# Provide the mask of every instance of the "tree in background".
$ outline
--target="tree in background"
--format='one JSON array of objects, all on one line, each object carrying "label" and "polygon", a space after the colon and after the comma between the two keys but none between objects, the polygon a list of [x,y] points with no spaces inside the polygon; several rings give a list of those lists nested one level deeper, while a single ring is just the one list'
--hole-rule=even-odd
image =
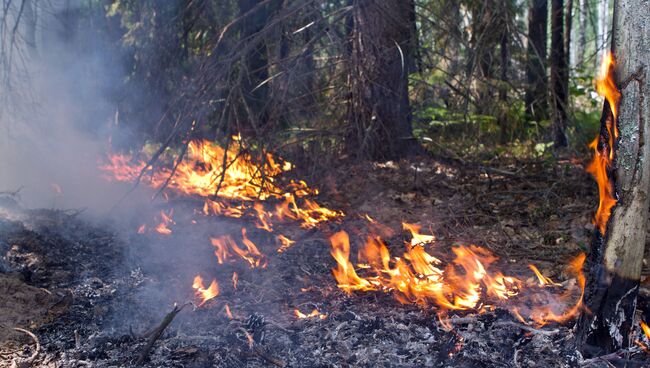
[{"label": "tree in background", "polygon": [[548,82],[546,72],[546,58],[547,54],[546,50],[548,13],[548,0],[532,0],[528,12],[528,35],[526,77],[527,84],[525,96],[526,110],[526,114],[530,119],[538,121],[548,118]]},{"label": "tree in background", "polygon": [[348,150],[353,154],[377,160],[402,157],[421,152],[421,147],[413,136],[411,122],[412,118],[408,93],[408,75],[414,61],[415,43],[412,21],[413,4],[409,1],[395,0],[386,1],[356,0],[354,4],[352,66],[350,77],[351,83],[351,97],[348,116],[350,127],[347,144]]},{"label": "tree in background", "polygon": [[565,31],[564,4],[564,0],[552,0],[551,13],[551,49],[550,62],[551,84],[552,118],[554,141],[555,147],[566,147],[568,144],[568,139],[566,133],[568,114],[567,115],[568,103],[568,64],[567,66]]}]

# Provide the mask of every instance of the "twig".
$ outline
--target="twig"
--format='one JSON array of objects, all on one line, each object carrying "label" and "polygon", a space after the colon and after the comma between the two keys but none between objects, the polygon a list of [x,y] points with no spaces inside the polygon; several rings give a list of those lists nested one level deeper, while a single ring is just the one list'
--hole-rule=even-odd
[{"label": "twig", "polygon": [[167,327],[173,320],[178,313],[186,306],[191,303],[186,303],[180,306],[175,304],[173,310],[166,315],[158,326],[149,338],[144,348],[140,354],[135,364],[135,365],[140,366],[144,361],[147,357],[150,351],[154,344],[162,335],[164,331]]},{"label": "twig", "polygon": [[12,368],[27,368],[31,367],[34,361],[38,356],[40,352],[40,344],[39,340],[36,335],[29,331],[25,329],[14,327],[13,329],[17,331],[22,332],[28,335],[32,338],[35,343],[35,350],[30,357],[25,360],[18,362],[14,359],[12,363]]},{"label": "twig", "polygon": [[253,347],[252,350],[253,353],[258,356],[279,367],[285,367],[285,363],[281,360],[270,355],[258,347]]},{"label": "twig", "polygon": [[580,366],[590,366],[595,363],[602,361],[608,362],[609,360],[613,360],[621,357],[621,355],[632,353],[632,354],[641,352],[640,348],[635,346],[612,353],[592,358],[584,360],[580,363]]},{"label": "twig", "polygon": [[537,329],[518,323],[510,321],[505,321],[501,322],[496,322],[491,325],[494,326],[513,326],[534,334],[545,335],[550,336],[548,335],[553,335],[559,333],[560,331],[559,329],[549,330],[543,330]]}]

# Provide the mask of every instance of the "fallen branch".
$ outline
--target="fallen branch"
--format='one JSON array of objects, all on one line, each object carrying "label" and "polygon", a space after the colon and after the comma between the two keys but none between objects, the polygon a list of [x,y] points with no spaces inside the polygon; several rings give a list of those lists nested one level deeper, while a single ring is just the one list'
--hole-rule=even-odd
[{"label": "fallen branch", "polygon": [[633,354],[641,352],[641,348],[635,346],[630,348],[625,349],[612,353],[592,358],[584,360],[580,363],[580,366],[591,366],[595,363],[603,361],[607,362],[611,360],[615,360],[621,358],[622,355],[629,354]]},{"label": "fallen branch", "polygon": [[18,362],[14,359],[12,363],[11,368],[27,368],[31,367],[33,363],[38,356],[40,352],[40,342],[36,335],[29,331],[21,328],[15,327],[13,329],[17,331],[22,332],[30,336],[35,343],[35,350],[30,357],[22,361]]},{"label": "fallen branch", "polygon": [[511,326],[516,327],[528,332],[535,334],[543,335],[547,335],[547,336],[556,334],[560,332],[560,329],[546,330],[536,329],[522,324],[510,321],[505,321],[501,322],[496,322],[491,325],[494,326]]},{"label": "fallen branch", "polygon": [[173,320],[178,313],[186,306],[191,303],[186,303],[180,306],[175,304],[173,310],[166,315],[156,329],[152,333],[147,342],[144,348],[140,354],[135,364],[135,365],[140,366],[148,356],[150,351],[154,344],[162,335],[164,331],[169,325]]},{"label": "fallen branch", "polygon": [[276,366],[281,367],[285,367],[285,363],[281,360],[270,355],[260,348],[258,347],[252,347],[252,352],[256,355],[271,363]]}]

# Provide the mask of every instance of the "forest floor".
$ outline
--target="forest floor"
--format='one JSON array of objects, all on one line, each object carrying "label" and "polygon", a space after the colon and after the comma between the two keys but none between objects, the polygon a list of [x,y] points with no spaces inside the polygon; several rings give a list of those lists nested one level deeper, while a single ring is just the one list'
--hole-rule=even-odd
[{"label": "forest floor", "polygon": [[[452,331],[446,331],[437,319],[435,307],[401,304],[391,294],[378,292],[346,294],[337,288],[331,270],[335,264],[330,254],[328,235],[343,228],[352,234],[367,226],[366,214],[395,231],[386,243],[401,244],[401,222],[417,223],[437,238],[436,247],[443,250],[459,244],[484,246],[500,257],[499,264],[510,273],[523,274],[531,262],[556,281],[566,279],[563,271],[569,258],[587,250],[593,227],[589,222],[597,201],[597,189],[579,160],[540,161],[501,159],[488,166],[427,158],[377,164],[343,163],[320,175],[316,185],[323,190],[318,203],[346,212],[344,218],[311,230],[285,224],[281,232],[297,242],[280,254],[268,234],[249,225],[249,236],[268,257],[268,267],[252,269],[243,264],[218,265],[205,235],[237,233],[247,220],[207,217],[193,218],[195,202],[174,199],[176,222],[172,235],[138,234],[134,230],[126,234],[109,221],[83,220],[81,214],[55,210],[24,210],[8,196],[0,205],[0,367],[8,366],[79,367],[83,366],[116,367],[133,365],[148,339],[147,331],[159,324],[174,302],[181,304],[192,298],[191,281],[198,272],[207,280],[219,278],[221,295],[200,308],[185,307],[156,343],[144,364],[151,367],[247,367],[270,366],[305,367],[497,367],[649,366],[650,360],[643,351],[601,360],[583,360],[572,346],[572,324],[550,325],[538,330],[521,328],[505,310],[481,314],[462,312]],[[299,319],[293,314],[295,308],[307,313],[315,308],[327,317]],[[239,275],[237,288],[227,281],[234,271]],[[12,329],[17,326],[33,332],[34,336]]]}]

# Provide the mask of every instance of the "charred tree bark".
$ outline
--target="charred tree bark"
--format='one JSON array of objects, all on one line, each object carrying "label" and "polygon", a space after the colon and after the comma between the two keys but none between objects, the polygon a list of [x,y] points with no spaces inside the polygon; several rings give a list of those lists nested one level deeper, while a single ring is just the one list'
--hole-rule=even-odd
[{"label": "charred tree bark", "polygon": [[[647,1],[643,0],[615,1],[612,47],[617,58],[616,75],[615,81],[621,93],[618,121],[620,135],[615,148],[615,162],[611,172],[619,200],[613,210],[604,236],[597,230],[592,244],[585,302],[590,311],[582,314],[577,327],[577,340],[582,351],[587,354],[599,354],[603,352],[611,352],[630,345],[630,331],[634,323],[634,314],[642,264],[648,214],[650,179],[650,148],[646,135],[650,130],[650,107],[646,95],[650,89],[650,78],[648,71],[650,60],[650,14]],[[609,115],[610,106],[606,104],[603,113],[603,120]]]},{"label": "charred tree bark", "polygon": [[527,85],[525,96],[526,115],[533,120],[542,120],[548,118],[548,101],[547,97],[548,83],[546,72],[546,58],[547,54],[546,49],[548,10],[548,0],[533,0],[530,6],[528,16],[528,34],[527,57],[526,73]]},{"label": "charred tree bark", "polygon": [[552,113],[554,140],[555,147],[566,147],[569,143],[566,135],[567,115],[568,93],[568,69],[566,55],[564,35],[564,0],[552,0],[551,13],[551,61]]},{"label": "charred tree bark", "polygon": [[411,115],[408,94],[408,73],[414,60],[414,50],[412,5],[410,1],[396,0],[379,1],[369,0],[354,0],[354,26],[352,47],[351,88],[351,98],[348,118],[351,128],[346,143],[349,152],[358,156],[375,160],[392,159],[419,153],[423,150],[412,134]]}]

